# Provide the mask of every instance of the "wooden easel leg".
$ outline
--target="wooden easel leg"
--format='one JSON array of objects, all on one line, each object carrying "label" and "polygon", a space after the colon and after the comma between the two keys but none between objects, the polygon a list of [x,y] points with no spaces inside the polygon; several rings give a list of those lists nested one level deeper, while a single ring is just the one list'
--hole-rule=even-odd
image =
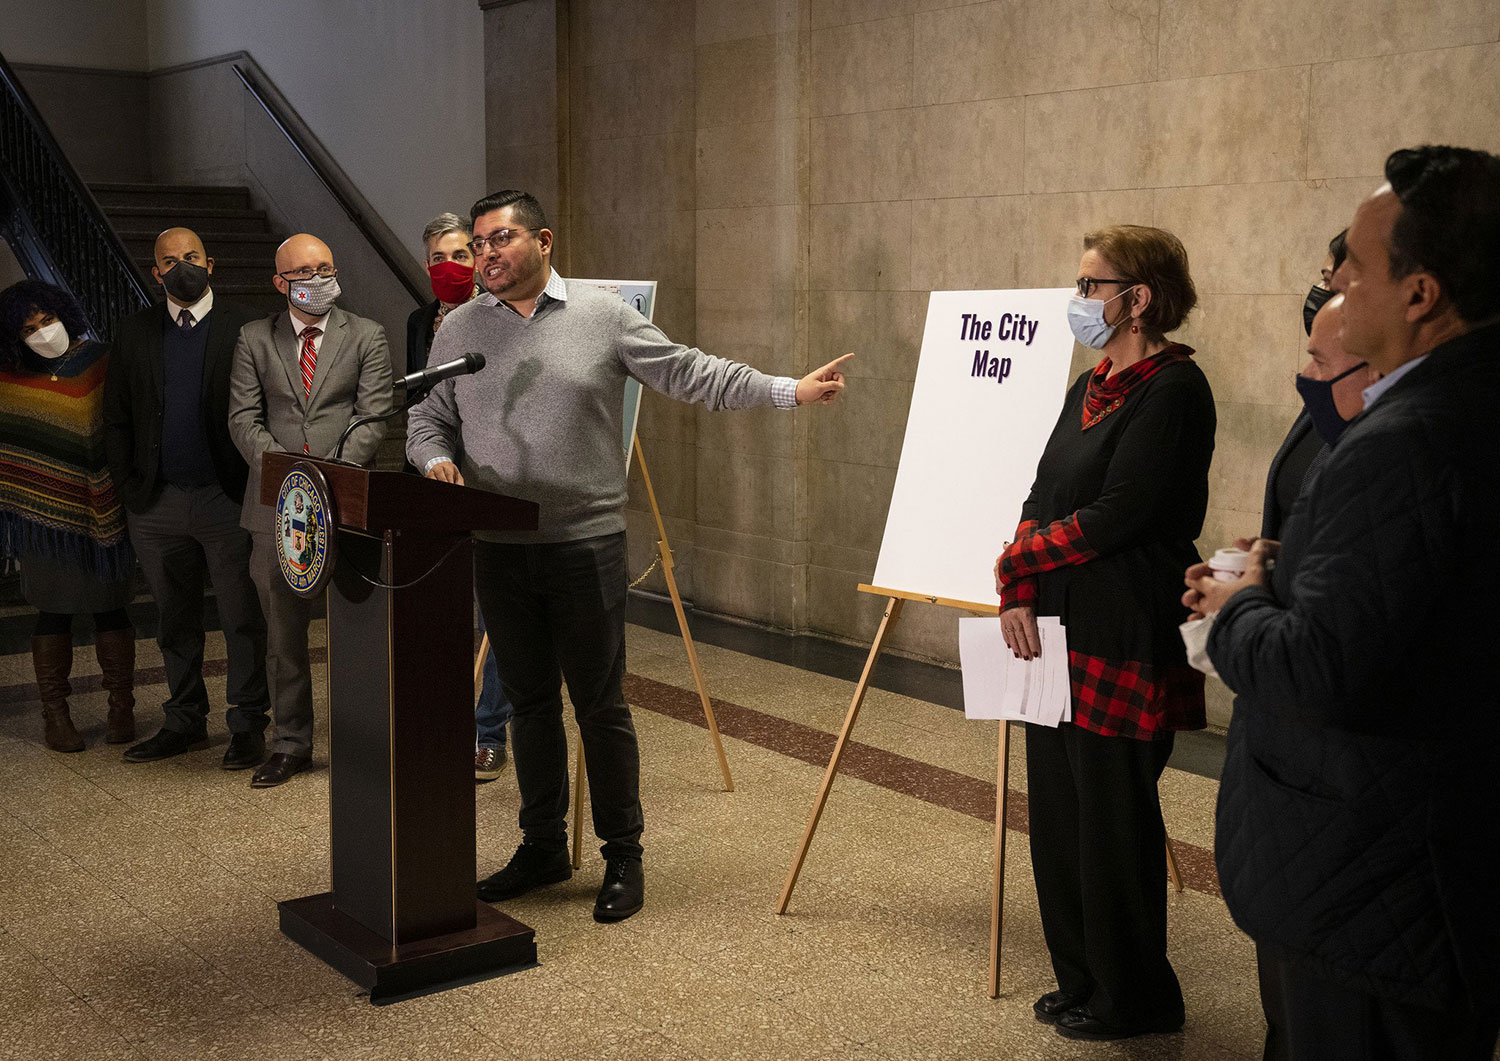
[{"label": "wooden easel leg", "polygon": [[687,622],[681,596],[675,578],[673,557],[643,451],[638,436],[633,439],[634,449],[649,503],[658,531],[658,547],[662,569],[686,651],[691,670],[718,760],[725,791],[734,792],[733,780],[694,643]]},{"label": "wooden easel leg", "polygon": [[900,598],[890,597],[872,645],[818,793],[793,863],[791,867],[776,909],[778,916],[785,913],[829,794],[834,777],[865,697],[872,672],[887,636],[898,620],[904,601]]},{"label": "wooden easel leg", "polygon": [[573,827],[572,846],[572,866],[576,870],[581,867],[582,826],[582,816],[586,792],[587,780],[584,750],[580,732],[578,741],[574,785]]},{"label": "wooden easel leg", "polygon": [[1009,752],[1008,743],[1009,723],[1002,720],[999,728],[995,833],[993,849],[993,870],[988,992],[990,999],[998,998],[1000,987],[1000,959],[1003,930],[1003,905],[1006,829],[1006,805],[1008,786]]},{"label": "wooden easel leg", "polygon": [[487,632],[483,635],[476,659],[474,673],[475,698],[478,698],[482,689],[482,671],[490,650],[490,644]]},{"label": "wooden easel leg", "polygon": [[1168,835],[1165,842],[1167,869],[1170,882],[1176,892],[1181,893],[1184,888],[1171,839]]},{"label": "wooden easel leg", "polygon": [[697,690],[717,757],[725,791],[734,792],[732,776],[698,658],[695,645],[688,627],[684,608],[674,575],[674,562],[667,539],[663,536],[658,542],[663,573],[667,584]]}]

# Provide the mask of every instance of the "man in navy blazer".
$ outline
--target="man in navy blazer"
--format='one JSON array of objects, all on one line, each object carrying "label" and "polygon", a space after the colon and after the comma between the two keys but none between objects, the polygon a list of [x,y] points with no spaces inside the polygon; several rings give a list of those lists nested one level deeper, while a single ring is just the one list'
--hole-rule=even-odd
[{"label": "man in navy blazer", "polygon": [[230,366],[241,327],[263,314],[217,297],[211,287],[212,262],[196,232],[172,227],[156,238],[152,276],[164,287],[166,301],[119,321],[105,389],[105,440],[111,475],[127,513],[130,536],[160,612],[158,638],[169,686],[161,732],[124,752],[128,762],[149,762],[177,755],[205,742],[209,702],[203,676],[205,574],[213,584],[227,651],[226,719],[232,737],[222,762],[224,769],[254,768],[264,757],[268,707],[265,622],[249,572],[251,538],[238,522],[248,469],[227,431]]}]

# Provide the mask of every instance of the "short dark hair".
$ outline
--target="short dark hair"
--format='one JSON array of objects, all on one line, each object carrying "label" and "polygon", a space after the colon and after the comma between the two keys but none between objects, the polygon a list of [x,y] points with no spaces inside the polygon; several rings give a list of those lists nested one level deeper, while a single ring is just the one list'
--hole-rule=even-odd
[{"label": "short dark hair", "polygon": [[1402,207],[1392,227],[1389,249],[1390,276],[1400,278],[1421,271],[1436,278],[1461,320],[1476,324],[1500,316],[1500,287],[1495,282],[1500,273],[1500,157],[1480,150],[1445,146],[1426,145],[1393,152],[1385,162],[1385,176]]},{"label": "short dark hair", "polygon": [[1140,319],[1150,338],[1159,339],[1180,327],[1197,301],[1196,289],[1190,275],[1186,250],[1179,238],[1164,229],[1123,223],[1087,233],[1083,241],[1086,250],[1095,250],[1112,266],[1120,271],[1120,278],[1149,287],[1152,295],[1151,302]]},{"label": "short dark hair", "polygon": [[26,321],[38,312],[53,314],[63,324],[70,340],[76,340],[89,331],[90,325],[79,302],[69,291],[40,280],[24,279],[0,292],[0,367],[11,370],[21,363],[22,356],[28,348],[19,334]]},{"label": "short dark hair", "polygon": [[1330,240],[1328,244],[1328,252],[1332,260],[1333,270],[1337,270],[1342,264],[1347,256],[1347,227]]},{"label": "short dark hair", "polygon": [[480,199],[473,204],[470,213],[471,222],[488,213],[508,207],[513,207],[513,215],[520,224],[532,231],[537,231],[547,227],[545,214],[538,200],[528,192],[511,189],[492,193]]}]

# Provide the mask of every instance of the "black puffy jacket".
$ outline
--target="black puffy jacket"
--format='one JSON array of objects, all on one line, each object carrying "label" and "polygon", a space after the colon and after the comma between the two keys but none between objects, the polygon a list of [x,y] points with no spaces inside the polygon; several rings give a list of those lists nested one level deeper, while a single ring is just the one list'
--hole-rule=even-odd
[{"label": "black puffy jacket", "polygon": [[1290,512],[1271,588],[1238,592],[1217,616],[1207,650],[1221,676],[1238,694],[1218,803],[1216,855],[1223,891],[1234,919],[1249,935],[1306,969],[1357,990],[1410,1003],[1451,1008],[1465,1002],[1491,1013],[1500,1003],[1500,639],[1500,433],[1494,418],[1500,398],[1500,325],[1491,325],[1441,345],[1352,423]]}]

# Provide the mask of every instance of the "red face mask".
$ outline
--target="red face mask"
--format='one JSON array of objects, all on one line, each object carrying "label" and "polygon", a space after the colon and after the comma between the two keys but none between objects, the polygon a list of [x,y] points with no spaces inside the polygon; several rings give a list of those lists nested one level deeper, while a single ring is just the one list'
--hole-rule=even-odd
[{"label": "red face mask", "polygon": [[434,264],[429,269],[433,293],[441,302],[452,305],[460,304],[468,301],[473,292],[474,270],[472,266],[450,260]]}]

